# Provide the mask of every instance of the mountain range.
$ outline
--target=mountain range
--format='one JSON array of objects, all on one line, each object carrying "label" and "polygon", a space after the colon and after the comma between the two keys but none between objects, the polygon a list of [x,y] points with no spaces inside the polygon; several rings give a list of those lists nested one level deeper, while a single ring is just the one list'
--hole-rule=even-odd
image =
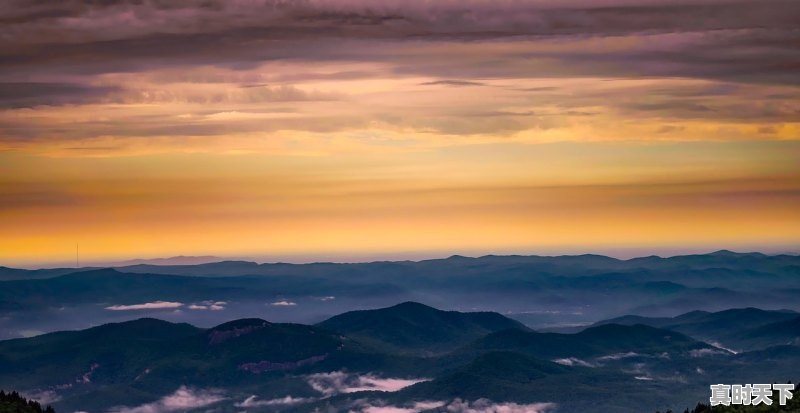
[{"label": "mountain range", "polygon": [[186,265],[155,265],[139,263],[112,268],[0,269],[0,389],[17,390],[62,412],[84,411],[92,413],[257,412],[486,412],[490,411],[645,412],[686,409],[708,399],[708,383],[796,382],[800,364],[800,256],[723,252],[665,258],[650,257],[622,260],[596,255],[547,257],[531,256],[452,257],[434,260],[361,263],[267,264],[231,261]]},{"label": "mountain range", "polygon": [[[497,311],[536,329],[584,325],[629,314],[655,318],[673,317],[691,310],[714,311],[746,307],[800,311],[798,279],[800,275],[800,256],[721,252],[664,258],[650,257],[622,260],[596,255],[544,257],[540,256],[487,256],[476,258],[457,256],[433,260],[361,263],[265,264],[243,261],[226,261],[193,265],[158,265],[140,264],[108,268],[69,268],[26,270],[0,267],[0,339],[27,336],[60,328],[78,329],[146,316],[209,327],[235,318],[264,317],[274,321],[313,324],[345,311],[374,308],[411,300],[440,308],[462,311]],[[152,303],[177,303],[167,308]]]},{"label": "mountain range", "polygon": [[[434,400],[446,406],[459,400],[489,400],[493,403],[556,404],[560,411],[649,411],[664,407],[689,407],[704,399],[708,380],[754,379],[771,381],[791,379],[800,364],[800,346],[784,345],[735,354],[676,331],[642,324],[628,325],[604,322],[576,333],[544,333],[531,330],[520,323],[496,313],[442,311],[412,301],[385,308],[347,312],[314,325],[276,323],[254,318],[234,320],[207,329],[149,318],[103,325],[79,331],[56,332],[29,338],[0,341],[0,388],[19,390],[28,395],[43,397],[60,411],[106,412],[126,406],[155,406],[177,395],[211,401],[185,410],[214,408],[223,412],[245,407],[249,411],[310,411],[327,408],[339,411],[357,409],[356,403],[403,407]],[[727,318],[728,312],[703,315],[705,320]],[[775,332],[767,329],[761,333],[768,337]],[[752,368],[757,364],[761,370],[754,374]]]}]

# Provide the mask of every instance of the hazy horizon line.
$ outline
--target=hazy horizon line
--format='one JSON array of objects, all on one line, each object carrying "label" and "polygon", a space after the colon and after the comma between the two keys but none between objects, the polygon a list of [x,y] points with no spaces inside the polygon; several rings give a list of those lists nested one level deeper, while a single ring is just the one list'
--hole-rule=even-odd
[{"label": "hazy horizon line", "polygon": [[478,258],[490,256],[511,257],[509,256],[546,257],[597,255],[617,259],[622,261],[655,256],[665,258],[693,255],[706,255],[724,251],[740,254],[757,253],[768,255],[800,255],[797,249],[790,247],[754,248],[726,248],[666,248],[662,249],[632,248],[562,250],[500,251],[410,252],[362,254],[344,253],[280,254],[257,256],[235,256],[200,254],[196,255],[186,254],[159,257],[98,260],[81,260],[79,267],[74,261],[45,261],[37,263],[0,264],[1,267],[31,270],[61,268],[71,268],[122,267],[136,265],[199,265],[229,261],[245,261],[260,264],[305,264],[324,263],[347,264],[381,262],[422,261],[451,258],[458,255],[467,258]]}]

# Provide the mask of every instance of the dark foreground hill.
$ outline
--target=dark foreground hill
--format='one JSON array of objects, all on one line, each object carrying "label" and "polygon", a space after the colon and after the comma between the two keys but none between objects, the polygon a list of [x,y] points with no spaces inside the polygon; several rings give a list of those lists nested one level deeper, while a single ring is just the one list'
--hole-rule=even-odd
[{"label": "dark foreground hill", "polygon": [[422,304],[411,302],[405,302],[388,308],[372,310],[351,311],[331,318],[317,325],[320,327],[339,332],[376,348],[388,351],[405,353],[422,351],[434,353],[452,350],[492,332],[509,329],[528,330],[523,324],[492,312],[463,313],[454,311],[442,311]]},{"label": "dark foreground hill", "polygon": [[52,333],[28,339],[19,339],[0,342],[0,386],[22,389],[52,390],[57,389],[75,390],[83,387],[93,390],[112,384],[150,383],[151,386],[169,388],[180,384],[203,386],[223,384],[232,385],[250,382],[254,376],[285,373],[318,363],[329,357],[343,346],[343,339],[337,335],[306,325],[272,323],[258,319],[245,319],[223,324],[210,329],[201,329],[185,324],[175,324],[153,319],[141,319],[128,322],[105,325],[81,331]]},{"label": "dark foreground hill", "polygon": [[599,403],[604,410],[619,412],[631,411],[631,406],[648,404],[655,405],[668,402],[663,394],[652,392],[650,384],[635,380],[621,372],[606,368],[570,367],[512,352],[493,352],[479,356],[471,363],[432,381],[420,383],[398,392],[393,398],[400,400],[408,398],[415,400],[450,400],[456,398],[471,400],[488,399],[496,402],[511,401],[522,404],[531,403],[553,403],[563,407],[558,411],[593,411]]}]

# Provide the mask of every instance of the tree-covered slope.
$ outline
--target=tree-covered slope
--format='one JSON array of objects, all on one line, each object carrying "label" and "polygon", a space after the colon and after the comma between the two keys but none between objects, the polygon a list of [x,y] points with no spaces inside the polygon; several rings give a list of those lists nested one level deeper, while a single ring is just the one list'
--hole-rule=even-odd
[{"label": "tree-covered slope", "polygon": [[739,351],[746,350],[753,350],[778,345],[790,344],[800,339],[800,317],[797,312],[787,311],[773,311],[754,308],[740,308],[716,312],[694,311],[674,317],[667,317],[659,318],[635,316],[624,316],[596,323],[596,325],[613,324],[622,324],[626,325],[641,324],[672,330],[700,339],[716,343]]},{"label": "tree-covered slope", "polygon": [[416,352],[420,351],[439,352],[453,349],[492,332],[508,329],[528,329],[520,323],[493,312],[485,312],[465,313],[453,311],[443,311],[418,303],[406,302],[388,308],[348,312],[331,318],[318,324],[317,326],[338,332],[380,349],[399,352]]},{"label": "tree-covered slope", "polygon": [[642,325],[625,326],[623,325],[609,324],[590,328],[575,334],[542,333],[533,331],[505,330],[490,334],[465,347],[460,351],[469,352],[502,351],[515,351],[546,359],[570,357],[598,357],[630,352],[640,354],[676,353],[681,354],[694,350],[709,349],[714,347],[676,332]]},{"label": "tree-covered slope", "polygon": [[45,388],[83,384],[129,383],[146,380],[169,381],[192,384],[236,383],[254,375],[288,371],[314,364],[325,359],[342,346],[342,340],[338,335],[306,325],[270,323],[259,319],[242,319],[209,329],[201,329],[185,324],[175,324],[153,319],[141,319],[128,322],[109,324],[81,331],[52,333],[28,339],[0,341],[0,386],[13,386],[17,388]]},{"label": "tree-covered slope", "polygon": [[29,400],[21,396],[16,392],[6,392],[0,389],[0,413],[54,413],[53,407],[49,406],[44,407],[38,402],[33,400]]}]

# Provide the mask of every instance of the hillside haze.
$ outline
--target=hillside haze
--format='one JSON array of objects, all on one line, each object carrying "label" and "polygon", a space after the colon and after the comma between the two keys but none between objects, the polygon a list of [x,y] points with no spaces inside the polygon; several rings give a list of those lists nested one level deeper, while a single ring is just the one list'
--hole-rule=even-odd
[{"label": "hillside haze", "polygon": [[560,328],[591,323],[630,314],[652,317],[672,317],[690,310],[715,311],[749,306],[769,310],[798,310],[800,258],[791,255],[721,252],[665,258],[649,257],[622,260],[596,255],[543,257],[539,256],[489,256],[474,258],[457,256],[435,260],[362,263],[264,264],[242,261],[230,261],[193,265],[136,265],[113,268],[24,270],[3,268],[0,273],[0,311],[0,338],[14,338],[63,328],[73,329],[149,316],[208,327],[236,318],[260,317],[282,322],[317,323],[343,312],[390,306],[405,301],[414,301],[440,308],[465,312],[496,311],[534,328]]},{"label": "hillside haze", "polygon": [[[417,413],[424,411],[485,411],[636,412],[687,408],[707,399],[708,383],[773,382],[795,380],[800,367],[799,300],[800,256],[723,252],[666,258],[650,257],[621,260],[597,255],[452,257],[434,260],[360,263],[260,264],[241,260],[189,265],[134,264],[112,268],[0,269],[0,304],[0,389],[14,390],[63,411],[168,413],[176,411],[265,412],[371,411],[378,408]],[[568,392],[554,390],[565,386],[575,390]]]},{"label": "hillside haze", "polygon": [[[626,325],[607,322],[575,333],[541,333],[494,312],[465,313],[439,310],[419,303],[406,302],[387,308],[349,312],[331,318],[315,326],[272,322],[256,318],[238,319],[209,328],[145,318],[99,326],[83,330],[50,333],[31,338],[0,341],[0,388],[17,388],[25,394],[47,398],[59,411],[79,409],[104,412],[116,406],[151,406],[176,397],[207,400],[194,408],[228,408],[263,401],[250,407],[265,411],[310,411],[327,408],[345,412],[357,402],[400,406],[435,400],[445,405],[462,400],[490,400],[494,403],[514,403],[522,406],[553,405],[564,411],[602,412],[613,406],[615,411],[631,412],[670,406],[691,406],[705,397],[707,380],[727,380],[751,377],[767,382],[794,376],[800,359],[800,345],[764,345],[752,351],[736,353],[672,330],[639,324]],[[579,390],[569,393],[554,391],[560,383]],[[614,393],[626,393],[611,405],[606,400]],[[676,384],[669,389],[658,385],[663,381]]]}]

